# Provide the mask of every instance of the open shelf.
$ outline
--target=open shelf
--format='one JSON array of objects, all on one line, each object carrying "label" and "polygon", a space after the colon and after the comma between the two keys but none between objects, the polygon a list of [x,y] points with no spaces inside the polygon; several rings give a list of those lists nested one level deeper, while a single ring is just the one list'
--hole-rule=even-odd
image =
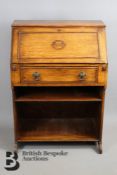
[{"label": "open shelf", "polygon": [[[93,141],[98,140],[97,138],[97,134],[96,121],[95,119],[90,117],[91,118],[82,118],[64,119],[53,119],[55,118],[47,119],[38,119],[40,120],[31,119],[25,120],[27,119],[22,119],[21,122],[20,133],[18,137],[18,141]],[[27,124],[28,122],[28,126]]]},{"label": "open shelf", "polygon": [[20,103],[16,103],[17,117],[18,122],[19,124],[17,129],[19,134],[18,137],[18,141],[50,141],[93,141],[97,140],[98,136],[99,116],[99,111],[101,103],[96,101],[95,102],[81,101],[79,102],[43,102],[38,102],[26,103],[28,102]]},{"label": "open shelf", "polygon": [[15,101],[19,102],[28,101],[26,102],[37,101],[100,101],[102,100],[100,94],[101,87],[100,89],[97,87],[16,87],[16,96]]},{"label": "open shelf", "polygon": [[20,103],[16,103],[17,116],[18,120],[23,119],[39,119],[43,119],[48,118],[46,119],[56,118],[54,119],[61,118],[90,118],[90,116],[94,116],[95,118],[99,116],[99,111],[101,104],[102,103],[95,101],[97,102],[87,102],[89,101],[83,102],[82,101],[80,102],[44,102],[38,102],[26,103],[28,102]]}]

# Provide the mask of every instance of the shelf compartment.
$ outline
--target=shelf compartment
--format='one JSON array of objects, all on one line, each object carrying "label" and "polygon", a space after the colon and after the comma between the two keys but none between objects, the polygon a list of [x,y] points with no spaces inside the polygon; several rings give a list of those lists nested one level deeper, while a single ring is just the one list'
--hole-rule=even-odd
[{"label": "shelf compartment", "polygon": [[16,103],[17,117],[20,122],[20,119],[27,119],[27,123],[29,118],[42,119],[49,118],[47,119],[56,118],[69,118],[67,119],[72,118],[73,120],[74,116],[76,118],[90,118],[90,116],[94,116],[94,118],[98,118],[99,114],[99,110],[100,110],[101,103],[96,101],[97,102],[87,102],[89,101],[84,102],[80,101],[80,102],[43,102],[35,102],[29,103],[25,102],[21,103]]},{"label": "shelf compartment", "polygon": [[57,88],[53,87],[16,87],[15,91],[16,95],[15,101],[17,102],[21,102],[25,101],[29,102],[34,101],[100,101],[102,100],[100,94],[101,88],[99,87],[55,87]]},{"label": "shelf compartment", "polygon": [[28,122],[26,119],[22,119],[21,121],[20,130],[18,138],[19,143],[21,141],[27,142],[32,141],[74,141],[93,141],[98,140],[97,137],[97,131],[96,122],[95,118],[91,117],[89,118],[85,118],[63,119],[53,119],[55,118],[47,119],[41,119],[37,120],[33,119],[29,119]]},{"label": "shelf compartment", "polygon": [[18,128],[18,136],[17,140],[20,142],[21,141],[28,141],[26,142],[35,141],[93,141],[98,140],[98,135],[99,111],[101,103],[96,101],[97,102],[83,102],[79,101],[81,102],[66,102],[38,102],[26,103],[28,102],[20,103],[16,103],[17,117],[18,125],[17,130]]}]

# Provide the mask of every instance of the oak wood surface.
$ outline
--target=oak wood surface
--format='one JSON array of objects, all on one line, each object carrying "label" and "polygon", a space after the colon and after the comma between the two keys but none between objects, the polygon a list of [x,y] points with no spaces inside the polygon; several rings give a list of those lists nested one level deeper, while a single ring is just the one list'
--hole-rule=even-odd
[{"label": "oak wood surface", "polygon": [[[33,64],[25,64],[21,65],[17,64],[12,64],[11,67],[11,77],[13,86],[39,86],[47,86],[45,85],[52,86],[57,86],[59,85],[64,86],[68,85],[73,86],[77,85],[78,86],[83,86],[87,85],[92,86],[92,85],[97,86],[102,86],[102,85],[106,86],[107,82],[107,74],[108,66],[105,64],[100,65],[96,64],[75,64],[77,65],[69,64],[63,64],[59,65],[59,64],[52,65],[46,64],[47,65]],[[37,80],[36,81],[33,75],[36,71],[39,75],[39,79]],[[81,72],[83,72],[87,75],[82,79],[81,80],[79,76]]]},{"label": "oak wood surface", "polygon": [[79,58],[81,59],[86,58],[99,59],[98,47],[98,42],[97,33],[51,33],[24,33],[22,32],[19,37],[20,37],[19,55],[19,59],[33,59],[33,60],[37,58],[38,59],[42,58],[45,59],[50,59],[48,58],[54,59],[69,58]]},{"label": "oak wood surface", "polygon": [[17,27],[24,26],[45,26],[43,27],[48,26],[66,26],[66,27],[70,26],[74,27],[73,26],[77,27],[75,26],[84,26],[82,27],[92,26],[96,27],[97,26],[103,27],[106,25],[100,20],[95,21],[97,20],[92,21],[94,20],[15,20],[12,25],[13,26],[19,26]]},{"label": "oak wood surface", "polygon": [[102,88],[101,86],[100,89],[96,87],[55,87],[57,88],[53,87],[16,87],[16,91],[15,89],[16,94],[15,101],[19,102],[32,101],[40,101],[38,102],[45,101],[67,101],[101,101],[102,99],[102,95],[101,97],[100,92]]},{"label": "oak wood surface", "polygon": [[107,60],[106,45],[105,24],[101,21],[42,21],[44,20],[36,21],[15,20],[12,26],[11,60],[11,79],[13,95],[14,117],[14,122],[15,142],[26,142],[47,141],[51,142],[66,141],[94,141],[98,143],[99,152],[101,153],[103,124],[105,90],[107,85],[108,61]]},{"label": "oak wood surface", "polygon": [[[96,129],[95,124],[96,126],[95,120],[91,118],[85,119],[79,119],[73,118],[75,119],[42,119],[38,121],[39,120],[23,120],[22,121],[21,136],[19,133],[18,141],[22,140],[23,141],[33,140],[44,141],[71,141],[86,140],[93,141],[98,139],[96,136]],[[28,121],[28,127],[26,127],[26,125],[27,121]],[[33,126],[32,124],[33,122]],[[35,122],[35,126],[34,124]]]},{"label": "oak wood surface", "polygon": [[74,27],[62,28],[62,25],[61,28],[56,28],[50,27],[52,28],[28,27],[21,27],[13,28],[12,31],[12,50],[11,55],[12,59],[11,62],[14,63],[107,63],[106,47],[105,36],[105,29],[104,27],[100,28],[96,27],[82,27],[72,28]]},{"label": "oak wood surface", "polygon": [[[59,82],[60,83],[71,82],[75,82],[79,84],[80,83],[95,82],[93,83],[97,82],[98,74],[98,68],[96,67],[75,67],[77,68],[70,67],[64,68],[58,67],[60,68],[47,67],[43,68],[39,67],[40,68],[31,67],[33,68],[22,67],[21,70],[21,82],[25,83],[48,83],[50,82],[55,83]],[[35,72],[39,74],[39,76],[38,80],[34,79],[36,78],[32,76]],[[80,73],[83,73],[81,72],[85,73],[85,76],[82,78],[80,78]]]}]

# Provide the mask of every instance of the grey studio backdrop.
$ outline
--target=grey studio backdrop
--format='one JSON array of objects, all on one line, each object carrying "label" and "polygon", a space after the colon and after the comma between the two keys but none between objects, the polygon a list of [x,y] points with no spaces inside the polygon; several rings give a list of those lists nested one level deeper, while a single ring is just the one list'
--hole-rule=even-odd
[{"label": "grey studio backdrop", "polygon": [[64,19],[71,20],[96,20],[100,19],[104,21],[107,27],[107,42],[109,66],[109,74],[108,87],[106,92],[105,111],[105,120],[116,120],[117,109],[116,105],[117,99],[117,1],[115,0],[18,0],[20,1],[14,0],[0,0],[0,130],[1,140],[4,140],[4,145],[8,146],[9,142],[7,141],[13,142],[13,136],[10,140],[10,135],[13,130],[8,128],[13,128],[13,120],[12,101],[12,97],[10,79],[10,58],[11,36],[11,23],[16,19],[29,19],[34,20],[32,19],[59,20],[66,20]]}]

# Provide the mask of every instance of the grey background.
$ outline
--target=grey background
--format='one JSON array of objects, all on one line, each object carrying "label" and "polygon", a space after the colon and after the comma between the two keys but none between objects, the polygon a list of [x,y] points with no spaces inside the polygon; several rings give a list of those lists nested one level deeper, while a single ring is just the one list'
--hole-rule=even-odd
[{"label": "grey background", "polygon": [[[113,163],[117,165],[117,161],[115,155],[115,147],[117,151],[117,139],[116,135],[117,131],[117,109],[116,105],[117,97],[117,46],[117,0],[18,0],[0,0],[0,149],[7,150],[12,148],[13,140],[13,126],[12,103],[11,91],[10,78],[10,58],[11,36],[11,23],[16,19],[41,19],[51,20],[55,19],[85,20],[96,20],[100,19],[104,21],[107,27],[107,46],[108,50],[109,70],[109,74],[108,87],[106,92],[105,113],[104,131],[105,135],[105,152],[106,156],[101,159],[102,162],[94,155],[93,159],[95,159],[94,163],[104,166],[102,168],[104,173],[109,174],[107,173],[115,174],[117,173],[117,169],[113,171],[115,167]],[[82,154],[80,151],[79,153],[82,158],[78,159],[82,162],[86,159],[81,146]],[[73,157],[77,154],[77,150],[76,152],[71,152],[75,155],[71,158],[76,161],[76,157]],[[84,167],[79,167],[80,172],[84,172]],[[90,168],[89,175],[95,173],[95,169],[93,172]],[[86,153],[86,149],[85,151],[86,155],[89,155],[90,151]],[[88,165],[85,161],[86,165],[88,171]],[[96,167],[98,170],[98,166],[95,165]],[[68,174],[70,173],[68,168]],[[109,160],[108,162],[105,160]],[[100,169],[100,173],[102,172]],[[67,171],[63,172],[67,173]]]}]

